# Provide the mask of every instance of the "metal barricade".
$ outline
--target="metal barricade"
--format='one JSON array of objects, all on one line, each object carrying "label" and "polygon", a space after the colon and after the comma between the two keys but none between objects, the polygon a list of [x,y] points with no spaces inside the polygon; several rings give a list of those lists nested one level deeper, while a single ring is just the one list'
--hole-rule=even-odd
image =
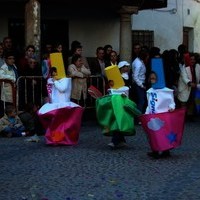
[{"label": "metal barricade", "polygon": [[[31,102],[40,106],[43,105],[45,97],[47,97],[48,96],[46,86],[46,80],[42,77],[44,76],[20,76],[17,81],[16,86],[17,84],[17,89],[15,97],[15,104],[17,107],[18,111],[22,111],[27,103]],[[88,88],[91,85],[95,86],[104,96],[105,94],[105,82],[103,77],[101,76],[93,76],[93,75],[87,78],[87,84]],[[88,92],[87,97],[87,98],[84,103],[84,106],[86,109],[95,107],[95,100]]]},{"label": "metal barricade", "polygon": [[46,80],[41,76],[20,76],[17,81],[17,87],[16,104],[19,111],[24,110],[25,106],[29,103],[32,103],[37,105],[40,106],[44,103],[44,99],[46,95],[47,97],[46,86]]},{"label": "metal barricade", "polygon": [[[1,109],[3,109],[5,112],[5,105],[6,107],[5,100],[5,94],[4,90],[5,84],[8,85],[8,83],[11,87],[12,93],[12,102],[15,107],[16,107],[16,87],[15,83],[14,83],[10,80],[4,79],[0,79],[0,92],[1,98],[0,98],[2,101],[0,102],[4,105],[0,105],[2,106]],[[3,111],[1,111],[2,113],[0,114],[3,114]]]}]

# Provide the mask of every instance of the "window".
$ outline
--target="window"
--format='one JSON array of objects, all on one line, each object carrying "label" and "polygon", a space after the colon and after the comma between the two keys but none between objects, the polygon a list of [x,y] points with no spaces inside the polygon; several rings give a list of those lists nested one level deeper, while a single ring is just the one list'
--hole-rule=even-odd
[{"label": "window", "polygon": [[133,30],[135,31],[132,31],[132,44],[138,43],[142,45],[140,46],[146,46],[150,48],[154,46],[154,32],[152,31],[137,30]]},{"label": "window", "polygon": [[8,24],[8,36],[10,36],[11,37],[13,42],[13,46],[19,50],[19,51],[23,51],[25,44],[25,35],[24,31],[25,33],[24,20],[22,19],[17,19],[11,18],[13,19],[9,19]]}]

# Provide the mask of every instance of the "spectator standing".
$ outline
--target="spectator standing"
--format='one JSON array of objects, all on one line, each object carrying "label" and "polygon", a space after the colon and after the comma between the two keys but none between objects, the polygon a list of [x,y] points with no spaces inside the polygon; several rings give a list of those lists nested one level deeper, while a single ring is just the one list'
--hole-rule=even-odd
[{"label": "spectator standing", "polygon": [[[19,79],[19,96],[20,106],[19,104],[20,110],[24,110],[26,103],[33,103],[39,106],[41,106],[42,102],[41,101],[41,97],[43,93],[42,86],[41,79],[38,78],[38,76],[42,76],[41,68],[40,68],[39,64],[35,58],[29,58],[26,68],[21,75],[26,77],[26,82],[25,84],[25,79]],[[26,95],[26,96],[24,95],[25,93]],[[26,89],[25,87],[26,85]]]},{"label": "spectator standing", "polygon": [[104,53],[104,59],[107,64],[110,60],[110,53],[111,53],[113,49],[112,45],[108,44],[103,47],[105,55]]},{"label": "spectator standing", "polygon": [[74,102],[85,106],[85,101],[87,97],[87,76],[88,78],[91,74],[90,70],[83,65],[83,63],[81,55],[77,54],[75,54],[72,58],[72,64],[68,66],[68,74],[71,78],[72,76],[72,83],[71,100]]},{"label": "spectator standing", "polygon": [[[14,52],[6,52],[5,57],[5,62],[0,68],[0,79],[5,79],[10,81],[14,83],[14,85],[18,77],[17,68],[15,64],[15,56]],[[11,104],[13,104],[13,96],[11,84],[7,83],[5,83],[1,85],[1,100],[0,104],[1,108],[0,111],[0,116],[3,116],[4,114],[4,105]]]},{"label": "spectator standing", "polygon": [[177,103],[177,93],[178,81],[180,74],[180,70],[178,60],[178,54],[177,50],[173,49],[168,50],[170,51],[164,51],[162,55],[163,61],[164,69],[166,84],[167,87],[174,90],[175,100]]},{"label": "spectator standing", "polygon": [[133,60],[138,57],[139,54],[141,50],[141,45],[139,43],[135,43],[133,46],[132,60]]},{"label": "spectator standing", "polygon": [[0,67],[5,63],[4,58],[4,54],[3,43],[0,43]]},{"label": "spectator standing", "polygon": [[184,54],[187,53],[188,53],[188,49],[187,48],[184,44],[180,44],[178,47],[178,61],[180,65],[183,65],[184,63]]},{"label": "spectator standing", "polygon": [[200,72],[200,65],[196,63],[196,59],[194,54],[192,53],[190,54],[185,54],[185,63],[181,68],[180,77],[178,83],[178,92],[177,97],[181,107],[186,107],[187,109],[187,116],[189,121],[194,121],[194,116],[195,110],[194,112],[195,106],[194,93],[196,89],[197,85],[199,88]]},{"label": "spectator standing", "polygon": [[100,75],[104,77],[105,77],[105,71],[104,73],[105,66],[105,62],[104,57],[105,53],[104,52],[104,48],[102,47],[98,47],[96,50],[96,55],[95,59],[92,60],[90,66],[92,76],[93,75]]},{"label": "spectator standing", "polygon": [[149,56],[148,52],[144,51],[141,51],[137,58],[132,62],[132,77],[134,94],[136,99],[135,100],[136,103],[139,110],[143,113],[144,113],[144,108],[146,100],[146,87],[145,83],[146,79],[146,65],[148,61],[149,57]]},{"label": "spectator standing", "polygon": [[19,49],[17,49],[14,45],[13,40],[14,39],[8,36],[6,36],[5,38],[4,36],[3,42],[4,54],[6,54],[8,52],[14,52],[15,58],[15,63],[18,67],[18,62],[20,55]]},{"label": "spectator standing", "polygon": [[[74,50],[77,46],[81,46],[81,42],[80,42],[76,40],[75,40],[71,42],[71,47],[68,54],[68,57],[72,57]],[[71,64],[70,62],[69,64]]]},{"label": "spectator standing", "polygon": [[97,76],[99,77],[98,81],[94,80],[93,83],[94,87],[95,85],[104,95],[107,88],[108,82],[105,73],[105,69],[106,65],[104,57],[105,53],[104,52],[104,48],[102,47],[97,47],[96,52],[96,56],[95,58],[91,60],[90,65],[91,75]]},{"label": "spectator standing", "polygon": [[67,57],[68,59],[68,55],[66,55],[66,52],[64,47],[62,43],[58,42],[57,42],[54,47],[52,53],[61,53],[63,58],[64,65],[65,69],[65,72],[67,72],[68,61]]},{"label": "spectator standing", "polygon": [[6,37],[4,37],[3,41],[3,45],[4,51],[5,53],[9,52],[13,52],[14,50],[13,49],[13,45],[12,38],[8,36]]},{"label": "spectator standing", "polygon": [[89,69],[89,65],[87,59],[87,58],[82,55],[83,53],[83,47],[80,45],[75,46],[71,51],[72,53],[72,56],[68,58],[68,65],[70,65],[72,60],[72,57],[75,55],[80,55],[82,57],[82,61],[84,66]]},{"label": "spectator standing", "polygon": [[20,58],[17,67],[18,65],[18,70],[19,76],[24,76],[24,75],[26,72],[27,68],[29,64],[29,59],[34,58],[32,59],[36,59],[35,53],[35,49],[34,45],[28,45],[25,49],[25,51],[23,57]]},{"label": "spectator standing", "polygon": [[63,45],[61,43],[57,43],[55,46],[54,51],[60,53],[64,52],[63,51]]},{"label": "spectator standing", "polygon": [[116,51],[112,50],[109,55],[110,56],[108,61],[107,59],[105,62],[106,63],[105,66],[107,67],[113,65],[117,65],[118,63],[118,56]]},{"label": "spectator standing", "polygon": [[46,43],[44,47],[44,49],[42,53],[42,59],[49,59],[50,53],[54,52],[53,51],[53,45],[49,42],[50,43]]}]

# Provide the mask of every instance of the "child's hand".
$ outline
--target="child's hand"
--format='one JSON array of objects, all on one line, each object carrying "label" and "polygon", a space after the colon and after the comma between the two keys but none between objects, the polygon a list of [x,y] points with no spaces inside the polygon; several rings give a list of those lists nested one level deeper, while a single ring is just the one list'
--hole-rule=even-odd
[{"label": "child's hand", "polygon": [[127,94],[126,96],[123,92],[121,95],[123,97],[127,97]]},{"label": "child's hand", "polygon": [[13,127],[15,126],[12,124],[7,125],[12,128]]},{"label": "child's hand", "polygon": [[22,126],[21,124],[16,124],[15,123],[14,128],[18,128]]},{"label": "child's hand", "polygon": [[113,80],[109,80],[108,83],[109,87],[111,87],[111,89],[114,85],[114,81]]}]

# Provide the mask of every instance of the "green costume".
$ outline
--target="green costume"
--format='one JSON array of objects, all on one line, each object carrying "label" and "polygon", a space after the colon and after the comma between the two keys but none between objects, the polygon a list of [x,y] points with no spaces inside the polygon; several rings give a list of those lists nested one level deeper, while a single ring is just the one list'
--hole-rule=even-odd
[{"label": "green costume", "polygon": [[142,113],[136,108],[136,104],[127,97],[122,95],[118,95],[114,94],[116,95],[107,95],[96,99],[96,109],[97,119],[100,125],[102,126],[103,130],[103,134],[107,136],[112,136],[112,132],[114,131],[118,131],[122,132],[122,134],[127,136],[134,135],[135,133],[134,119],[134,115],[138,115]]}]

